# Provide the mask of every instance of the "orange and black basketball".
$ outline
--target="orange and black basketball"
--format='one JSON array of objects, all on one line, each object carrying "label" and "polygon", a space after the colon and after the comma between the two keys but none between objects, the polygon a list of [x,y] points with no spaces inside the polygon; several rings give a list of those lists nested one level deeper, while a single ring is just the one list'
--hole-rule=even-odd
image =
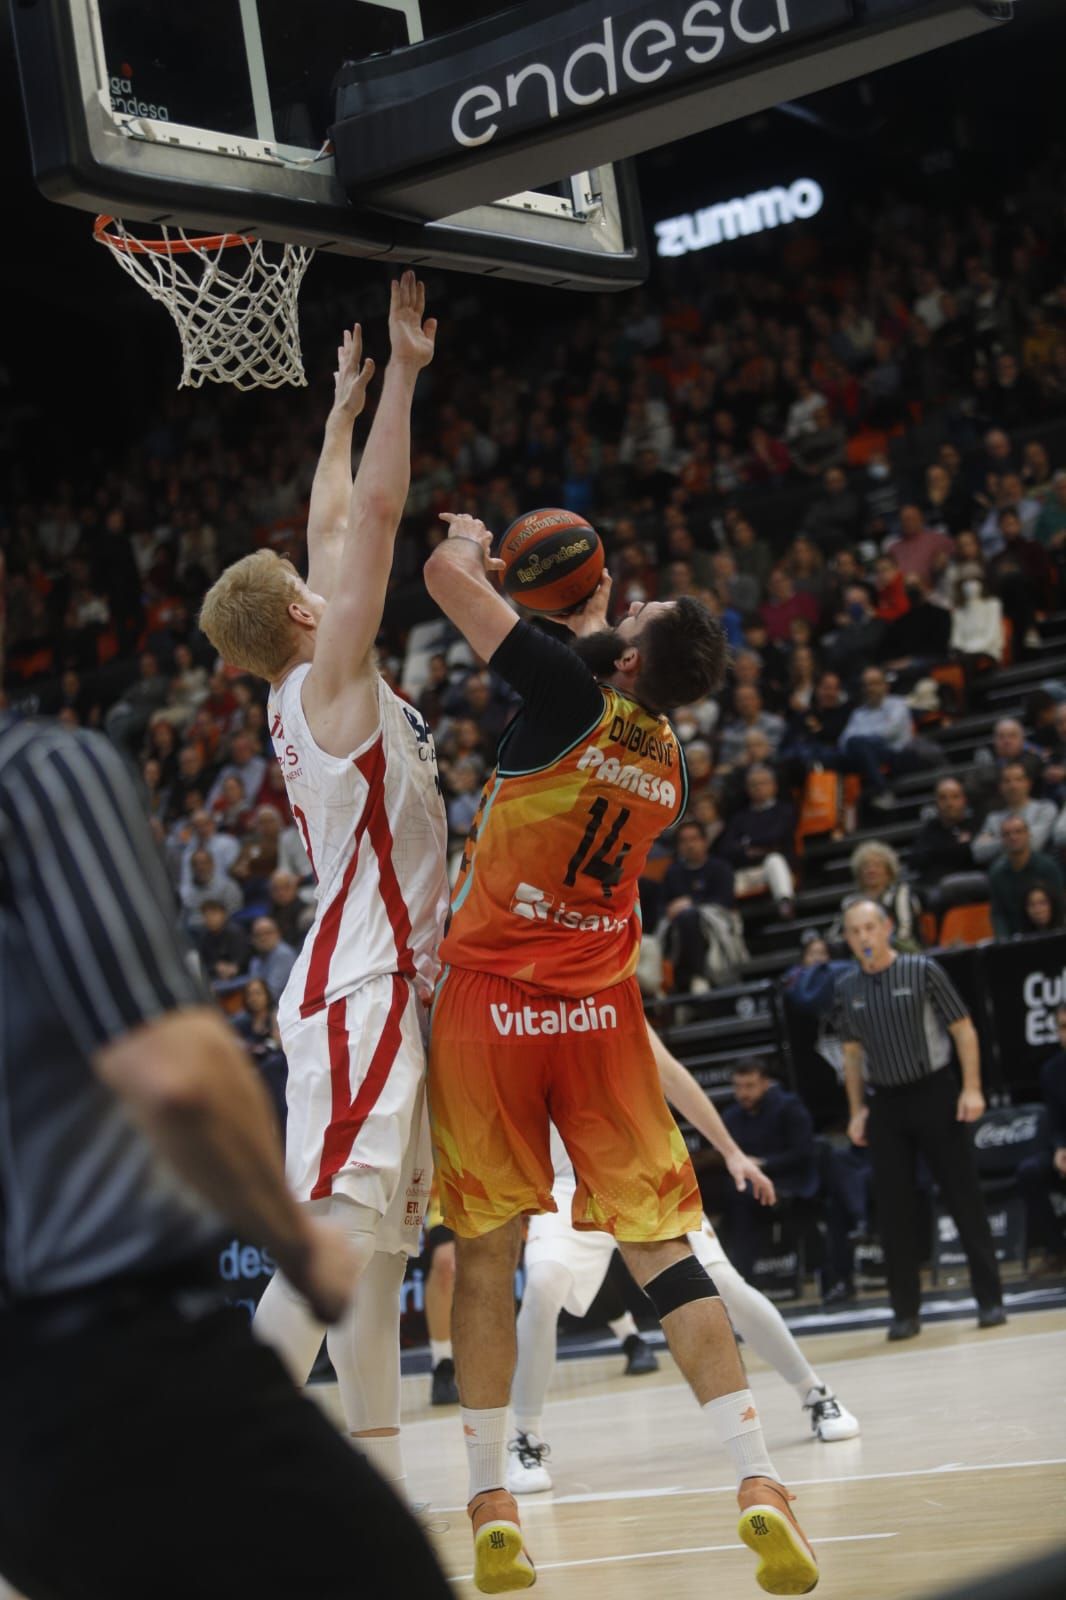
[{"label": "orange and black basketball", "polygon": [[524,608],[547,614],[564,614],[588,601],[598,583],[604,567],[603,547],[594,528],[578,514],[559,508],[543,508],[521,515],[505,531],[496,554],[506,565],[500,576],[505,593]]}]

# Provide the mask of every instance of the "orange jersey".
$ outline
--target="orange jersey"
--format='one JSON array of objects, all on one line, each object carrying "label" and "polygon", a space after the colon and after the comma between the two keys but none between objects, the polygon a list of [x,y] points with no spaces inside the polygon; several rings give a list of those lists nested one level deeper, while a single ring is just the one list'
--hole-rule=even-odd
[{"label": "orange jersey", "polygon": [[666,716],[653,714],[612,687],[600,686],[604,705],[598,720],[558,758],[533,771],[511,771],[507,765],[507,734],[468,837],[452,901],[451,922],[440,952],[444,964],[501,976],[563,996],[584,997],[624,980],[636,970],[641,932],[637,883],[654,839],[681,816],[687,799],[687,779],[680,745]]}]

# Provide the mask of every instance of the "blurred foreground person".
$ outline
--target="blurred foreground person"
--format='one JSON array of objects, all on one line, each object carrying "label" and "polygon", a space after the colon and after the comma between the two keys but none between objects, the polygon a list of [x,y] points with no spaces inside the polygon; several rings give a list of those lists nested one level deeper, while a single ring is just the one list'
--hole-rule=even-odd
[{"label": "blurred foreground person", "polygon": [[184,1600],[245,1594],[319,1597],[446,1596],[448,1589],[417,1525],[372,1470],[294,1388],[275,1354],[254,1341],[244,1314],[223,1304],[213,1271],[221,1218],[268,1250],[324,1322],[334,1323],[348,1308],[358,1269],[345,1237],[299,1208],[285,1187],[280,1149],[264,1092],[238,1042],[216,1010],[204,1005],[175,934],[170,891],[136,795],[117,754],[100,736],[0,717],[0,1560],[0,1572],[30,1600]]}]

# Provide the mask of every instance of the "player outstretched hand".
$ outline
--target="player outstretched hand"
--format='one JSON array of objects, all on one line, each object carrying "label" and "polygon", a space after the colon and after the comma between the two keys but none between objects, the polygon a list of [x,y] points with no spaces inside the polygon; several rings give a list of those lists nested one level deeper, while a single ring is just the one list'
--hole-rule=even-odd
[{"label": "player outstretched hand", "polygon": [[596,587],[588,600],[580,607],[566,615],[555,618],[577,636],[582,636],[603,631],[609,627],[607,617],[613,579],[605,568]]},{"label": "player outstretched hand", "polygon": [[392,282],[389,321],[390,340],[393,360],[419,370],[429,364],[433,357],[437,322],[435,318],[424,319],[425,307],[425,287],[412,271],[405,271],[400,280]]},{"label": "player outstretched hand", "polygon": [[481,520],[464,513],[441,513],[441,520],[449,525],[448,538],[473,542],[482,548],[484,565],[487,571],[503,570],[506,564],[491,554],[494,537]]},{"label": "player outstretched hand", "polygon": [[357,322],[351,330],[345,330],[342,343],[337,352],[338,364],[334,375],[335,389],[334,408],[354,420],[364,409],[367,387],[374,374],[375,364],[372,359],[362,360],[362,330]]},{"label": "player outstretched hand", "polygon": [[774,1205],[776,1201],[776,1192],[772,1181],[759,1165],[740,1150],[726,1158],[726,1167],[739,1192],[744,1192],[747,1184],[751,1184],[754,1197],[761,1205]]}]

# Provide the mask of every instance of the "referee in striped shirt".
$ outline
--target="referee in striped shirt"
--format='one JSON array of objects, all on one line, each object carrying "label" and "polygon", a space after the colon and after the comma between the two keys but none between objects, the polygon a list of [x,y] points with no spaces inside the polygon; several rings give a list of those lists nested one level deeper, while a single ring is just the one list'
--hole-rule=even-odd
[{"label": "referee in striped shirt", "polygon": [[[917,1154],[924,1157],[956,1226],[968,1261],[980,1328],[998,1326],[1006,1321],[994,1249],[967,1128],[984,1114],[977,1032],[965,1007],[944,971],[927,956],[898,954],[891,946],[892,921],[876,901],[859,900],[848,907],[844,921],[846,939],[860,966],[838,981],[837,995],[852,1143],[870,1147],[878,1228],[884,1249],[893,1319],[887,1338],[905,1340],[920,1333],[920,1268],[923,1251],[918,1236]],[[958,1092],[950,1066],[951,1036],[962,1068],[962,1090]]]},{"label": "referee in striped shirt", "polygon": [[266,1096],[234,1034],[195,984],[176,934],[173,898],[135,792],[117,754],[103,737],[0,717],[0,1574],[29,1596],[52,1600],[216,1600],[280,1594],[314,1600],[446,1599],[448,1587],[415,1520],[310,1401],[297,1393],[274,1353],[254,1341],[245,1314],[223,1304],[215,1270],[222,1222],[266,1247],[325,1322],[338,1321],[350,1303],[357,1270],[344,1237],[307,1216],[285,1187],[280,1145]]}]

